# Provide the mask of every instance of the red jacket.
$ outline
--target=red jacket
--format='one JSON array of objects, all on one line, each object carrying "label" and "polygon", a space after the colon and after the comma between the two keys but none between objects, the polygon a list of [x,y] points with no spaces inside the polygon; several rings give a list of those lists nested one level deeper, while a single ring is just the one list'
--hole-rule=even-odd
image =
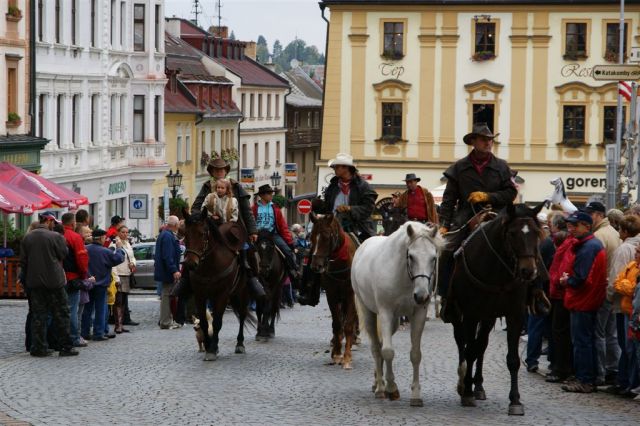
[{"label": "red jacket", "polygon": [[573,236],[568,236],[556,250],[549,270],[550,282],[550,298],[557,300],[564,300],[565,288],[558,283],[564,272],[570,273],[574,261],[575,255],[572,249],[577,240]]},{"label": "red jacket", "polygon": [[115,226],[110,226],[107,230],[106,236],[106,240],[104,244],[104,246],[108,248],[117,235],[118,231]]},{"label": "red jacket", "polygon": [[[272,207],[274,211],[275,221],[275,225],[276,231],[291,248],[293,245],[293,239],[288,227],[286,220],[283,215],[279,207],[272,203]],[[252,206],[252,211],[255,218],[257,218],[257,212],[258,206],[255,202]]]},{"label": "red jacket", "polygon": [[574,244],[573,249],[575,256],[564,299],[564,305],[568,310],[573,311],[585,312],[596,311],[600,308],[606,297],[607,281],[607,263],[606,252],[601,243],[592,234],[581,239]]},{"label": "red jacket", "polygon": [[75,279],[85,279],[88,275],[88,269],[89,257],[82,237],[69,226],[64,225],[64,235],[68,248],[68,256],[64,259],[63,264],[67,281]]}]

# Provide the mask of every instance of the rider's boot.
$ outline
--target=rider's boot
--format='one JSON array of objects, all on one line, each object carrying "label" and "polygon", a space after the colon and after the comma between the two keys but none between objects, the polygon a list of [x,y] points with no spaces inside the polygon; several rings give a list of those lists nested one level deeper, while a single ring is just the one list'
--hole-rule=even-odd
[{"label": "rider's boot", "polygon": [[240,250],[240,259],[241,265],[245,268],[247,275],[247,284],[250,295],[256,300],[260,299],[266,296],[266,293],[262,284],[256,275],[257,269],[252,268],[250,262],[249,257],[246,250]]}]

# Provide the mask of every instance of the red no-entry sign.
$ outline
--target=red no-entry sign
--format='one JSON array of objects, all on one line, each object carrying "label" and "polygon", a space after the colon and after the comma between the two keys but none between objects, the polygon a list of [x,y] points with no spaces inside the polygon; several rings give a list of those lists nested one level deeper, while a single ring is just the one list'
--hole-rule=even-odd
[{"label": "red no-entry sign", "polygon": [[297,209],[300,214],[309,214],[311,211],[312,205],[311,201],[304,199],[299,201],[297,205]]}]

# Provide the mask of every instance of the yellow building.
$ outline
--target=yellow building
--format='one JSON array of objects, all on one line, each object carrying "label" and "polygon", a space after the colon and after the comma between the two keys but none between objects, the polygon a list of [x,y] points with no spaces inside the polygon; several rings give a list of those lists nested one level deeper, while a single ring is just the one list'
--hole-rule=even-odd
[{"label": "yellow building", "polygon": [[[429,189],[442,185],[442,173],[448,165],[467,154],[469,149],[461,140],[475,122],[487,122],[492,131],[501,133],[494,152],[519,172],[520,196],[522,201],[541,201],[552,193],[551,178],[562,177],[572,200],[579,202],[596,193],[605,192],[605,144],[615,140],[617,82],[596,82],[592,77],[593,65],[617,63],[619,6],[618,0],[565,2],[554,0],[489,1],[469,6],[467,1],[420,0],[392,0],[371,2],[362,0],[323,0],[320,6],[330,11],[328,40],[326,86],[319,180],[319,188],[325,187],[331,174],[326,162],[340,152],[350,152],[381,198],[402,187],[405,173],[416,172]],[[627,56],[639,40],[640,4],[627,2],[625,49]]]}]

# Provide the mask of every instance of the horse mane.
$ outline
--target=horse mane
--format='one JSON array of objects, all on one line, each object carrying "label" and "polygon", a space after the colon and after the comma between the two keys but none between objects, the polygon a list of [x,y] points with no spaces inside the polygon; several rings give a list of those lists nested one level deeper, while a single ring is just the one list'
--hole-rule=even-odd
[{"label": "horse mane", "polygon": [[494,223],[501,224],[507,221],[515,219],[529,219],[535,227],[534,231],[537,233],[541,240],[544,239],[544,232],[541,226],[536,214],[528,207],[524,204],[514,204],[513,207],[515,213],[511,218],[508,213],[508,208],[502,209],[496,218],[490,222],[486,222],[487,226],[488,226]]},{"label": "horse mane", "polygon": [[[407,246],[414,240],[419,237],[425,237],[434,245],[439,252],[444,248],[445,242],[437,231],[434,236],[432,233],[433,227],[436,227],[435,223],[430,225],[432,226],[422,224],[418,222],[412,222],[410,221],[403,224],[394,232],[388,237],[392,242],[400,243]],[[407,228],[411,225],[414,232],[414,237],[409,237]]]}]

